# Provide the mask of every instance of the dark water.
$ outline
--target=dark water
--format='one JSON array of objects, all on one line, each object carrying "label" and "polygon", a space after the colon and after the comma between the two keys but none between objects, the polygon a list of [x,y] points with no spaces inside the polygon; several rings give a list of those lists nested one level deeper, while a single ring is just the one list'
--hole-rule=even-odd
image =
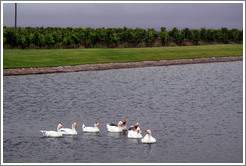
[{"label": "dark water", "polygon": [[[19,76],[12,76],[4,77],[3,106],[3,162],[31,163],[52,162],[73,163],[100,162],[112,163],[133,162],[186,163],[234,163],[243,162],[243,62],[229,62],[223,63],[200,64],[160,67],[81,72],[54,74]],[[157,143],[151,145],[143,144],[137,139],[128,139],[126,134],[108,133],[106,129],[106,122],[117,122],[126,117],[128,121],[128,127],[138,121],[144,136],[147,129],[151,129],[153,137],[157,138]],[[59,138],[42,138],[40,129],[56,130],[58,123],[62,123],[63,127],[70,127],[74,121],[78,123],[78,136]],[[101,123],[100,133],[96,134],[90,133],[82,133],[81,125],[84,123],[90,127],[97,119]]]}]

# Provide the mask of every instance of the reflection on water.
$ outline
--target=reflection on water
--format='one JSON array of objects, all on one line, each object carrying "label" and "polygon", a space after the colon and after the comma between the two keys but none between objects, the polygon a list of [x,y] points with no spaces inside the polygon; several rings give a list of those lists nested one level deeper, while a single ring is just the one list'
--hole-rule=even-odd
[{"label": "reflection on water", "polygon": [[151,150],[151,148],[152,144],[147,144],[148,148],[148,154],[150,154]]},{"label": "reflection on water", "polygon": [[[7,163],[78,163],[97,162],[110,163],[141,163],[145,162],[170,163],[238,163],[243,161],[243,69],[243,62],[229,62],[225,63],[198,64],[162,67],[154,67],[127,69],[51,74],[39,75],[13,76],[3,77],[3,84],[3,161]],[[105,123],[119,121],[127,117],[127,127],[139,122],[143,137],[149,128],[157,141],[155,144],[143,144],[140,139],[127,139],[127,133],[108,133]],[[59,121],[65,127],[70,127],[73,122],[78,122],[77,136],[65,136],[61,138],[43,138],[40,130],[55,130]],[[100,133],[88,133],[82,132],[82,123],[92,125],[96,121],[100,122]]]}]

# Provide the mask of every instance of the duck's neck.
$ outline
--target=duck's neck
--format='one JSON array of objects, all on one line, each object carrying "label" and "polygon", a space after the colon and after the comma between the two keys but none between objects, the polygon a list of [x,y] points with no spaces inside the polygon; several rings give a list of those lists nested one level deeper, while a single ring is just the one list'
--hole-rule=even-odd
[{"label": "duck's neck", "polygon": [[61,132],[61,128],[58,127],[57,130],[58,134],[59,133]]},{"label": "duck's neck", "polygon": [[75,131],[76,131],[75,128],[74,124],[73,126],[72,124],[72,130]]}]

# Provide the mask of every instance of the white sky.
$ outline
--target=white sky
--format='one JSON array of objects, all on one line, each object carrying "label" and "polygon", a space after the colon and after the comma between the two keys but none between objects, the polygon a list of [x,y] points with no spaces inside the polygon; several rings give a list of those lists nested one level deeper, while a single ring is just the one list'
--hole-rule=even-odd
[{"label": "white sky", "polygon": [[[144,28],[154,28],[158,31],[162,25],[169,29],[176,27],[180,29],[187,28],[196,28],[200,29],[202,27],[217,29],[222,27],[243,29],[243,3],[233,3],[182,3],[138,4],[132,4],[128,3],[122,4],[103,4],[99,3],[93,4],[80,3],[76,4],[62,3],[53,4],[49,3],[18,3],[18,26],[24,27],[29,26],[34,27],[38,26],[49,27],[91,27],[95,28],[100,27],[128,27],[137,28],[135,27]],[[5,3],[3,6],[3,22],[6,27],[14,26],[14,3],[10,4]]]}]

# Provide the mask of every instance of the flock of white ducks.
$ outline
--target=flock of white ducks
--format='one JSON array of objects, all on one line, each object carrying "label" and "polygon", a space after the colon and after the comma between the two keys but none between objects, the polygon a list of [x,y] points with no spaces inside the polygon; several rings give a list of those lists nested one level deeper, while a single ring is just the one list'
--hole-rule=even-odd
[{"label": "flock of white ducks", "polygon": [[[123,132],[128,130],[128,132],[127,136],[128,138],[141,139],[142,142],[145,143],[155,143],[156,141],[156,139],[155,138],[151,136],[151,131],[149,130],[148,129],[144,138],[143,138],[141,129],[140,131],[139,123],[137,123],[133,126],[132,126],[128,129],[127,129],[126,125],[127,121],[126,119],[123,119],[123,121],[119,121],[119,123],[117,124],[111,123],[107,123],[107,130],[110,132]],[[77,135],[77,132],[75,128],[79,126],[74,122],[71,128],[62,128],[64,127],[60,124],[58,124],[57,129],[57,131],[48,131],[40,130],[40,132],[42,132],[44,137],[61,137],[64,135]],[[82,125],[82,131],[85,132],[91,132],[95,133],[100,131],[99,129],[100,125],[101,124],[97,123],[93,125],[95,126],[93,127],[89,127],[85,126],[85,124]]]}]

